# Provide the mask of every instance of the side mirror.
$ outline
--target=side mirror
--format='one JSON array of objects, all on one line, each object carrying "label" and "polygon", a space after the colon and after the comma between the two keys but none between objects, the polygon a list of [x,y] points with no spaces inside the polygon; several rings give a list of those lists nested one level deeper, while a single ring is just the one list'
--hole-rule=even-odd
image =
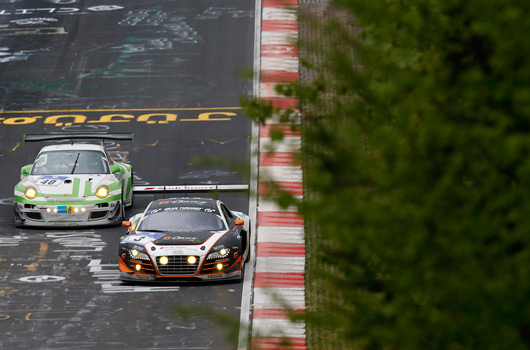
[{"label": "side mirror", "polygon": [[133,224],[129,221],[122,221],[122,227],[131,227],[132,225]]},{"label": "side mirror", "polygon": [[111,171],[113,174],[116,173],[121,173],[121,168],[117,165],[111,165],[110,167]]},{"label": "side mirror", "polygon": [[21,168],[20,177],[21,181],[22,180],[29,175],[30,175],[32,168],[32,164],[28,165],[26,165]]},{"label": "side mirror", "polygon": [[235,222],[234,222],[236,226],[239,226],[244,225],[244,220],[235,220]]}]

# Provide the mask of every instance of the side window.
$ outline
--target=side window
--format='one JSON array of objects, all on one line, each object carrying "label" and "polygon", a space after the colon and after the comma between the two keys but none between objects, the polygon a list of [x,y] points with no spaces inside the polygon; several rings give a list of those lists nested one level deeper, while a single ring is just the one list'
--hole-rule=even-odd
[{"label": "side window", "polygon": [[223,205],[221,205],[221,208],[223,215],[225,218],[227,222],[229,227],[232,228],[234,224],[233,221],[233,216],[229,210]]}]

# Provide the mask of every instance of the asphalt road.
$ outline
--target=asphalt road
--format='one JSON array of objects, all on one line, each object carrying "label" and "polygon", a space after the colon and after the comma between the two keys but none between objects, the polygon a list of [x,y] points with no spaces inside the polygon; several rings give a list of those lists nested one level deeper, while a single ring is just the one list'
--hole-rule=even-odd
[{"label": "asphalt road", "polygon": [[[13,0],[0,2],[0,168],[3,174],[0,188],[0,348],[5,349],[197,349],[233,349],[237,338],[227,339],[228,324],[218,322],[203,313],[214,312],[229,316],[237,328],[242,288],[242,283],[150,285],[127,285],[118,281],[117,246],[124,229],[120,227],[69,229],[16,229],[12,222],[13,187],[19,181],[20,166],[31,163],[42,144],[23,144],[23,134],[28,133],[135,132],[135,142],[105,142],[113,158],[134,164],[134,185],[240,184],[249,183],[250,121],[239,107],[239,96],[251,93],[252,81],[241,74],[253,64],[254,3],[247,0],[111,0],[107,1],[57,0],[36,1]],[[215,194],[235,210],[248,211],[248,194],[244,192]],[[151,199],[172,194],[137,194],[133,208],[127,210],[127,217],[140,212]],[[174,310],[183,307],[199,309],[187,316]],[[189,195],[213,196],[209,192]]]}]

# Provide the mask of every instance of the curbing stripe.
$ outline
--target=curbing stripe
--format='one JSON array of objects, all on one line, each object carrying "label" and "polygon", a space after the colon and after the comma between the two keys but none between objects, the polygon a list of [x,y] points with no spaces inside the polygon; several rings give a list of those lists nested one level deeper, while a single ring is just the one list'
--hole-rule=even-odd
[{"label": "curbing stripe", "polygon": [[304,273],[294,272],[275,273],[271,272],[256,272],[254,284],[255,288],[295,288],[304,287],[305,280],[304,277]]},{"label": "curbing stripe", "polygon": [[301,163],[295,159],[298,152],[276,152],[270,153],[264,152],[266,153],[260,153],[260,164],[264,166],[283,166],[298,165]]},{"label": "curbing stripe", "polygon": [[270,350],[306,350],[306,343],[305,338],[301,337],[253,337],[252,342],[251,349]]},{"label": "curbing stripe", "polygon": [[271,134],[276,131],[279,132],[281,131],[283,133],[283,137],[287,138],[288,137],[295,137],[300,138],[301,134],[300,125],[297,125],[294,127],[288,124],[268,124],[260,126],[260,138],[270,138]]},{"label": "curbing stripe", "polygon": [[262,83],[277,83],[294,82],[299,80],[299,76],[298,73],[294,72],[290,72],[274,70],[265,70],[263,71],[262,72]]},{"label": "curbing stripe", "polygon": [[[262,53],[262,57],[298,57],[298,49],[296,45],[290,44],[277,44],[273,45],[267,44],[263,44],[261,47]],[[293,73],[298,77],[299,77],[298,71]],[[263,70],[261,80],[264,80],[263,74]],[[282,71],[277,71],[280,73],[285,73]]]},{"label": "curbing stripe", "polygon": [[305,310],[304,309],[292,310],[287,310],[283,309],[279,308],[281,309],[256,309],[254,312],[254,316],[255,318],[266,319],[286,319],[288,318],[290,313],[299,314],[303,314]]},{"label": "curbing stripe", "polygon": [[295,256],[305,256],[305,244],[288,243],[272,242],[258,242],[257,247],[257,257],[279,257],[286,256],[290,257]]},{"label": "curbing stripe", "polygon": [[268,257],[258,256],[256,260],[256,272],[274,273],[295,272],[303,273],[305,269],[305,256],[293,257],[289,256],[287,257]]},{"label": "curbing stripe", "polygon": [[258,242],[268,242],[266,243],[279,242],[285,243],[304,244],[305,242],[305,238],[304,227],[259,227],[257,231],[258,233]]},{"label": "curbing stripe", "polygon": [[288,212],[274,211],[272,212],[258,212],[258,226],[263,227],[263,226],[286,227],[304,227],[304,221],[302,217],[296,212]]},{"label": "curbing stripe", "polygon": [[264,31],[298,31],[298,22],[294,21],[287,21],[275,20],[272,19],[268,20],[264,20],[262,23],[262,27]]},{"label": "curbing stripe", "polygon": [[[281,190],[289,193],[293,195],[303,195],[303,186],[301,182],[279,181],[274,183],[279,187],[280,191]],[[275,193],[271,186],[271,182],[260,182],[258,189],[258,195],[262,196],[269,195],[274,195]]]},{"label": "curbing stripe", "polygon": [[[301,147],[301,138],[300,125],[294,129],[290,125],[280,124],[276,121],[268,120],[266,125],[260,127],[258,200],[256,261],[254,279],[254,291],[252,325],[250,348],[255,349],[284,349],[299,350],[306,349],[305,332],[305,322],[301,320],[293,323],[285,315],[285,307],[305,312],[305,246],[304,221],[294,208],[284,209],[266,199],[268,195],[275,195],[274,190],[270,193],[271,185],[270,181],[275,181],[280,188],[298,197],[303,196],[302,171],[298,155]],[[297,8],[299,0],[262,0],[261,21],[258,27],[261,32],[261,77],[259,83],[259,98],[275,107],[295,112],[298,107],[298,99],[282,96],[276,90],[277,84],[299,81],[299,64],[297,43],[298,35]],[[284,137],[281,142],[274,142],[274,152],[267,152],[272,144],[271,135],[276,130],[284,131]]]}]

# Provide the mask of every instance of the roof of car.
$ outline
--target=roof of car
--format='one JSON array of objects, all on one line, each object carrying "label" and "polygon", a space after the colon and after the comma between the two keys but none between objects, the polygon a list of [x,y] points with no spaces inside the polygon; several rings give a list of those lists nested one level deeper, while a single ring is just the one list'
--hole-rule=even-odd
[{"label": "roof of car", "polygon": [[42,148],[40,152],[50,151],[77,150],[95,150],[104,151],[104,147],[101,145],[91,144],[87,144],[75,143],[73,144],[61,144],[49,145]]},{"label": "roof of car", "polygon": [[202,211],[206,209],[210,212],[218,213],[217,200],[209,198],[194,198],[185,197],[181,198],[177,198],[159,199],[152,202],[149,206],[148,214],[153,212],[168,211],[180,211],[178,210],[186,211],[184,210],[193,211]]}]

